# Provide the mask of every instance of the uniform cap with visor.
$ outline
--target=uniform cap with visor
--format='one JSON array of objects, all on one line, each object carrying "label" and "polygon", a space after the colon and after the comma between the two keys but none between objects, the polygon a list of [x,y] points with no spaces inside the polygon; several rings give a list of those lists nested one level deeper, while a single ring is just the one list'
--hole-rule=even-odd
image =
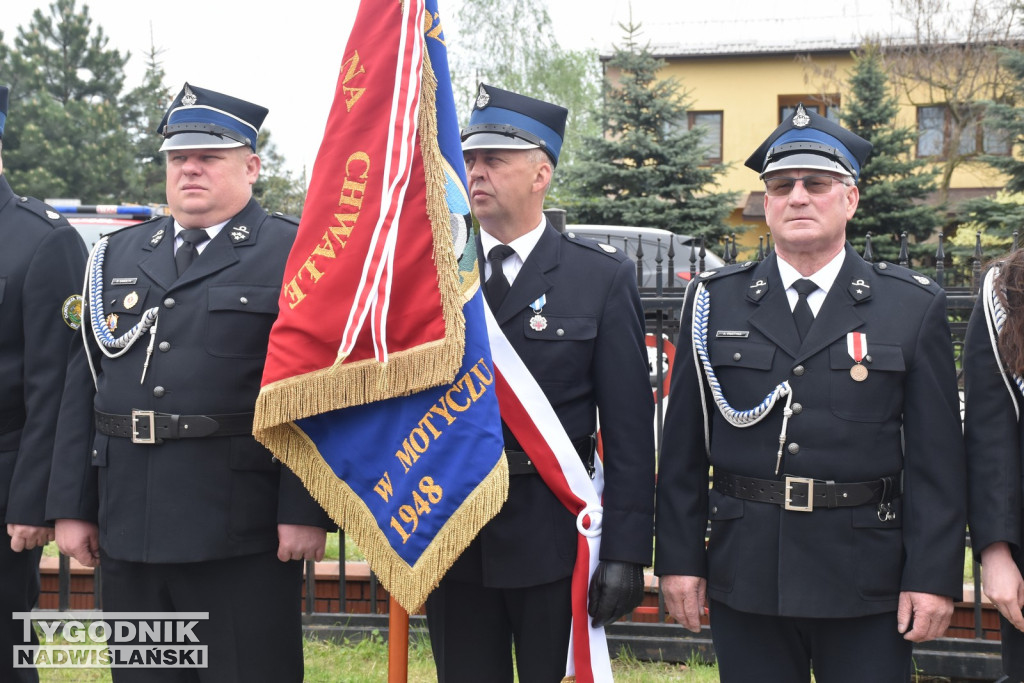
[{"label": "uniform cap with visor", "polygon": [[165,139],[159,151],[185,149],[230,148],[248,146],[255,152],[258,132],[269,110],[261,106],[211,90],[191,85],[186,82],[166,113],[157,130]]},{"label": "uniform cap with visor", "polygon": [[462,147],[464,151],[476,149],[520,149],[541,148],[556,166],[561,149],[568,110],[563,107],[481,83],[468,126],[461,131]]},{"label": "uniform cap with visor", "polygon": [[745,162],[746,166],[758,172],[762,180],[770,172],[794,169],[821,170],[851,177],[857,182],[862,167],[872,150],[871,143],[837,124],[813,111],[807,111],[801,103],[797,108],[793,116],[782,122],[773,132]]}]

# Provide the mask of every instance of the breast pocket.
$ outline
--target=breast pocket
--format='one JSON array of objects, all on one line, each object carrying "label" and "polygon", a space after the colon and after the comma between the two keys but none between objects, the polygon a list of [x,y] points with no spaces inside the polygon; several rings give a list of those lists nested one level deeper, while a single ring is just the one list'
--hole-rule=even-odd
[{"label": "breast pocket", "polygon": [[[851,368],[856,364],[849,353],[845,339],[829,348],[831,374],[830,379],[831,408],[834,415],[845,420],[861,422],[878,422],[893,418],[902,404],[903,392],[902,387],[906,369],[901,347],[897,346],[875,344],[869,345],[868,356],[861,364],[867,372],[859,371],[851,374]],[[861,378],[858,382],[854,375]]]},{"label": "breast pocket", "polygon": [[541,384],[575,384],[588,372],[591,362],[594,341],[597,335],[598,321],[596,317],[582,316],[561,316],[557,315],[543,316],[544,326],[536,320],[530,321],[536,317],[528,314],[524,319],[524,336],[533,342],[548,342],[540,352],[534,354],[531,347],[528,363],[533,374]]},{"label": "breast pocket", "polygon": [[761,402],[777,383],[778,378],[770,373],[776,350],[774,345],[748,339],[711,339],[709,343],[709,359],[718,381],[731,405],[740,409],[748,409]]},{"label": "breast pocket", "polygon": [[208,322],[206,333],[206,350],[213,356],[229,358],[258,358],[266,355],[269,333],[278,312],[279,287],[237,284],[212,286],[209,290]]}]

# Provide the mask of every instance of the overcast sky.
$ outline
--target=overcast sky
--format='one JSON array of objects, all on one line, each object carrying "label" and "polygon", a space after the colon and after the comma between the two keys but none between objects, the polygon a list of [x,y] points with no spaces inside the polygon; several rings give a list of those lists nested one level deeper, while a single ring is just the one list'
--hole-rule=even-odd
[{"label": "overcast sky", "polygon": [[[264,124],[292,170],[312,169],[335,89],[336,77],[358,5],[357,0],[287,0],[279,4],[262,5],[246,0],[177,0],[167,3],[109,0],[78,1],[78,7],[88,6],[94,25],[102,27],[109,40],[108,47],[133,53],[127,68],[127,89],[139,85],[151,44],[160,49],[168,84],[176,93],[185,81],[259,103],[271,110]],[[700,33],[732,38],[748,32],[760,22],[771,21],[775,39],[795,18],[781,16],[788,7],[800,18],[826,11],[837,27],[848,26],[851,16],[887,14],[890,0],[832,0],[822,3],[777,4],[756,0],[731,0],[727,2],[670,2],[658,0],[548,0],[549,13],[561,46],[573,49],[591,48],[606,49],[623,36],[618,24],[632,17],[654,41],[680,35],[675,29],[683,23],[704,23]],[[4,43],[11,47],[18,28],[27,26],[35,9],[49,13],[49,0],[5,0],[1,28]],[[454,17],[462,0],[438,0],[449,44],[459,39]],[[12,112],[8,126],[18,126],[17,112]]]}]

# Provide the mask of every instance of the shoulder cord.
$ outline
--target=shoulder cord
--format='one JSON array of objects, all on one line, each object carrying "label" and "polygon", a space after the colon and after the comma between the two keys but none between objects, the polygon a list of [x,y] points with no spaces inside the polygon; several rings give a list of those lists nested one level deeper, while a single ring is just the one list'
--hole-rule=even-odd
[{"label": "shoulder cord", "polygon": [[[999,299],[994,283],[1000,269],[996,266],[989,270],[983,281],[983,302],[985,314],[985,318],[994,355],[1004,381],[1011,395],[1018,421],[1020,417],[1020,408],[1017,393],[1024,394],[1024,380],[1017,374],[1007,372],[998,349],[998,337],[1004,327],[1007,316],[1005,309]],[[1011,376],[1019,392],[1014,392],[1008,381]]]},{"label": "shoulder cord", "polygon": [[710,309],[710,293],[701,281],[696,292],[691,334],[693,343],[708,381],[714,401],[723,417],[733,426],[743,428],[756,424],[766,417],[780,398],[786,397],[776,463],[775,474],[779,471],[786,435],[788,420],[791,415],[792,391],[788,380],[781,383],[771,391],[759,405],[752,409],[740,411],[730,406],[724,395],[710,362],[707,347],[707,328]]},{"label": "shoulder cord", "polygon": [[[143,312],[141,320],[129,330],[116,339],[104,314],[103,289],[103,265],[108,238],[103,236],[94,246],[87,265],[85,286],[88,292],[87,303],[91,330],[102,352],[109,358],[116,358],[124,354],[148,331],[151,335],[150,348],[152,347],[157,325],[158,308],[154,307]],[[88,359],[95,383],[97,374],[90,354]],[[149,360],[148,354],[143,370],[143,380]],[[88,354],[88,341],[86,337],[86,349]]]}]

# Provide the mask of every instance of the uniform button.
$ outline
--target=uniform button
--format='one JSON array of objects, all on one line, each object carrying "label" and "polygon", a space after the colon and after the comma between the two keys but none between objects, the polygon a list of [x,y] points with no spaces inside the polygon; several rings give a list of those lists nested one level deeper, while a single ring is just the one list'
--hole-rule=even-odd
[{"label": "uniform button", "polygon": [[735,352],[733,356],[733,360],[739,362],[742,358],[742,354],[738,352]]},{"label": "uniform button", "polygon": [[787,449],[789,453],[794,455],[799,453],[800,447],[798,443],[793,442],[788,445]]},{"label": "uniform button", "polygon": [[163,386],[158,386],[153,389],[153,395],[158,398],[165,396],[165,390]]},{"label": "uniform button", "polygon": [[564,336],[565,333],[563,328],[562,330],[561,328],[556,331],[556,335],[562,337],[560,336]]},{"label": "uniform button", "polygon": [[160,351],[165,352],[169,351],[171,347],[170,343],[166,341],[164,341],[159,344],[159,347],[158,347]]},{"label": "uniform button", "polygon": [[175,300],[169,297],[165,299],[163,303],[165,307],[169,309],[174,307],[176,304]]},{"label": "uniform button", "polygon": [[793,374],[797,376],[802,376],[805,372],[805,368],[801,365],[797,365],[793,370]]},{"label": "uniform button", "polygon": [[802,412],[802,404],[798,403],[794,403],[792,406],[792,410],[793,414],[798,414]]},{"label": "uniform button", "polygon": [[97,450],[93,450],[91,454],[93,458],[99,457],[98,456],[98,452]]},{"label": "uniform button", "polygon": [[244,305],[248,304],[248,301],[247,297],[243,297],[245,296],[241,297],[240,298],[240,303],[242,303]]},{"label": "uniform button", "polygon": [[713,506],[712,508],[712,512],[713,514],[717,514],[718,510],[717,506]]}]

